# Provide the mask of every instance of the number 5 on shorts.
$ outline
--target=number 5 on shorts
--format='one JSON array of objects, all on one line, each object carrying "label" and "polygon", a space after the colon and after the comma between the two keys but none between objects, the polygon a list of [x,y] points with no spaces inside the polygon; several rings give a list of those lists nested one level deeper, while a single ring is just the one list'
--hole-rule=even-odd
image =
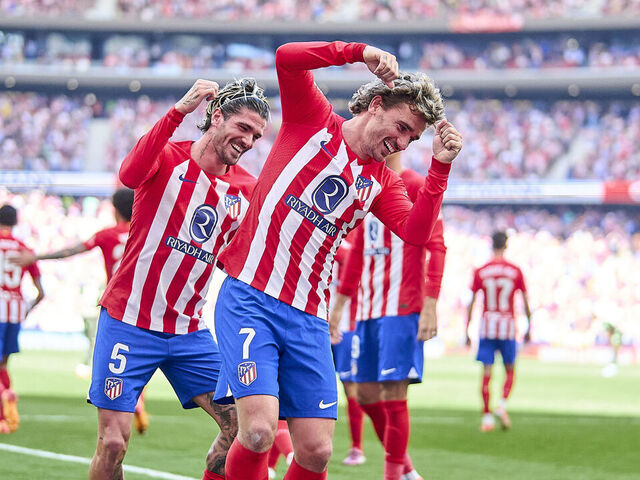
[{"label": "number 5 on shorts", "polygon": [[121,343],[116,343],[113,348],[111,358],[113,360],[118,360],[119,362],[117,368],[114,362],[109,362],[109,369],[112,373],[117,374],[121,374],[125,369],[127,360],[123,353],[119,353],[121,350],[129,353],[129,346]]},{"label": "number 5 on shorts", "polygon": [[251,328],[241,328],[239,332],[240,335],[247,335],[247,336],[243,343],[243,354],[242,356],[243,360],[249,358],[249,348],[250,344],[255,336],[255,329]]}]

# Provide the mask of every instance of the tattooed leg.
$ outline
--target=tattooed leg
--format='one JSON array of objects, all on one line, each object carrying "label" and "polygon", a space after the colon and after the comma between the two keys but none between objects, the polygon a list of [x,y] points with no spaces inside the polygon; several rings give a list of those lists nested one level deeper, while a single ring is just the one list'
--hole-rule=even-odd
[{"label": "tattooed leg", "polygon": [[237,434],[238,426],[236,410],[234,405],[219,405],[213,402],[213,392],[211,392],[194,397],[193,401],[205,410],[216,422],[220,428],[220,432],[214,441],[207,455],[206,461],[207,469],[208,470],[219,475],[224,475],[224,467],[227,453],[231,445]]}]

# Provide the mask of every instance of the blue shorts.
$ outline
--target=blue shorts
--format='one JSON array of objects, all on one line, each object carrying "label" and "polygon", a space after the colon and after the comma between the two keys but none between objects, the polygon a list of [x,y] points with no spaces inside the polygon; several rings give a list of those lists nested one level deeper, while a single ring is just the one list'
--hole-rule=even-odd
[{"label": "blue shorts", "polygon": [[202,330],[182,335],[169,334],[148,330],[133,326],[113,318],[102,307],[99,320],[93,358],[92,380],[87,400],[97,407],[110,410],[133,412],[141,391],[159,367],[171,384],[184,409],[198,407],[192,400],[197,395],[215,391],[219,373],[221,360],[219,350],[209,330]]},{"label": "blue shorts", "polygon": [[331,351],[328,322],[299,310],[256,289],[232,277],[227,277],[221,287],[215,310],[215,329],[223,359],[223,366],[215,399],[223,403],[229,401],[229,393],[235,398],[253,395],[269,395],[280,399],[280,418],[337,418],[337,385]]},{"label": "blue shorts", "polygon": [[21,323],[4,323],[0,323],[0,354],[5,356],[19,352],[18,339],[19,332],[21,327]]},{"label": "blue shorts", "polygon": [[422,379],[424,357],[423,356],[423,342],[417,340],[419,314],[414,314],[400,316],[390,316],[357,322],[352,350],[352,357],[355,361],[354,381],[359,383],[368,382],[396,381],[409,380],[409,383],[420,383]]},{"label": "blue shorts", "polygon": [[495,350],[499,350],[501,354],[504,364],[514,364],[516,357],[516,340],[485,339],[481,338],[479,341],[477,360],[487,365],[492,365],[494,361]]},{"label": "blue shorts", "polygon": [[355,332],[353,331],[343,332],[342,341],[338,344],[332,345],[332,349],[336,373],[342,382],[353,382],[352,373],[352,363],[351,358],[352,342]]}]

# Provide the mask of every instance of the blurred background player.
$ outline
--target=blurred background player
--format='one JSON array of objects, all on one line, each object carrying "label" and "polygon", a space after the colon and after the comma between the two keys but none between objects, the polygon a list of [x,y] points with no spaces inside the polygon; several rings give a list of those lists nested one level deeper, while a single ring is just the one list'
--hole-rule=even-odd
[{"label": "blurred background player", "polygon": [[[444,243],[442,219],[440,215],[428,243],[423,246],[415,246],[404,242],[374,217],[368,216],[356,231],[338,291],[335,309],[331,316],[331,330],[335,337],[335,326],[346,300],[357,292],[357,323],[351,351],[355,362],[353,376],[357,386],[357,398],[362,408],[371,418],[376,432],[385,450],[385,480],[408,480],[421,478],[413,467],[408,451],[410,432],[410,419],[407,402],[408,384],[421,382],[423,369],[423,343],[437,334],[436,304],[442,281],[446,248]],[[399,175],[406,186],[409,198],[414,202],[425,179],[416,172],[403,167],[400,153],[387,156],[386,165]]]},{"label": "blurred background player", "polygon": [[514,367],[516,356],[516,324],[514,312],[514,298],[516,290],[521,292],[527,320],[527,329],[524,335],[524,343],[530,342],[531,314],[526,292],[524,277],[520,268],[504,258],[507,242],[506,232],[499,231],[492,234],[493,257],[489,262],[474,271],[472,286],[472,297],[468,309],[466,329],[466,345],[471,345],[469,329],[476,293],[481,290],[484,296],[484,305],[480,325],[477,358],[483,365],[482,389],[483,413],[481,428],[483,432],[492,431],[495,427],[494,417],[490,409],[490,380],[496,351],[500,351],[506,374],[500,406],[494,412],[500,421],[502,429],[510,429],[511,421],[507,412],[506,404],[514,382]]},{"label": "blurred background player", "polygon": [[611,322],[605,322],[603,326],[607,335],[609,344],[611,348],[611,362],[606,365],[602,370],[602,375],[607,378],[617,375],[618,371],[618,352],[622,344],[622,331]]},{"label": "blurred background player", "polygon": [[[36,255],[32,252],[25,251],[11,261],[22,266],[27,266],[38,260],[60,259],[70,257],[91,250],[96,247],[100,248],[103,257],[107,284],[119,265],[124,251],[129,232],[134,198],[133,190],[126,188],[120,188],[112,195],[112,202],[114,209],[115,225],[96,232],[90,239],[70,247],[53,252]],[[83,378],[88,378],[90,374],[90,367],[98,321],[96,314],[83,314],[84,328],[84,333],[89,343],[84,362],[76,367],[76,374]],[[149,427],[149,416],[145,408],[144,389],[136,405],[134,415],[134,427],[138,433],[143,434]],[[97,313],[96,305],[100,296],[93,298],[93,289],[90,289],[88,301],[92,303],[92,311]]]},{"label": "blurred background player", "polygon": [[[17,408],[17,396],[11,388],[11,380],[8,371],[8,360],[10,355],[19,351],[18,338],[21,324],[27,315],[44,297],[44,293],[37,264],[21,267],[10,262],[11,259],[19,255],[21,251],[28,248],[12,235],[12,229],[17,223],[17,210],[12,206],[4,204],[0,209],[0,352],[1,356],[0,371],[0,433],[6,433],[15,432],[19,425],[19,416]],[[23,297],[21,287],[22,279],[25,272],[29,272],[38,295],[28,307]]]},{"label": "blurred background player", "polygon": [[274,442],[269,452],[268,463],[268,473],[269,479],[274,479],[276,476],[276,470],[278,462],[281,456],[285,459],[287,466],[290,465],[293,460],[293,446],[287,422],[286,420],[279,420]]},{"label": "blurred background player", "polygon": [[[363,411],[357,400],[357,384],[353,381],[351,352],[356,320],[356,303],[354,299],[348,299],[345,304],[341,318],[335,320],[339,325],[340,336],[336,335],[332,336],[332,351],[337,375],[343,386],[347,402],[347,418],[351,443],[348,455],[342,463],[348,466],[360,465],[366,462],[362,443],[363,429]],[[350,238],[354,236],[352,232],[341,244],[336,254],[330,287],[332,300],[335,301],[338,286],[340,282],[340,275],[344,275],[346,271],[344,264],[351,247]]]}]

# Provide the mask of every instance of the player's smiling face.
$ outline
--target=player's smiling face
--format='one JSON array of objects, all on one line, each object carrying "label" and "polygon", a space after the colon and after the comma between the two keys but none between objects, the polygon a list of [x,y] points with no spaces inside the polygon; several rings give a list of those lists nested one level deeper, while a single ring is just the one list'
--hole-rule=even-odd
[{"label": "player's smiling face", "polygon": [[380,163],[389,155],[396,152],[405,150],[411,142],[419,139],[426,127],[426,121],[422,115],[413,113],[407,103],[402,103],[385,110],[381,105],[375,108],[375,114],[372,119],[367,132],[369,156]]},{"label": "player's smiling face", "polygon": [[251,149],[256,141],[261,138],[266,127],[266,120],[253,110],[246,108],[242,108],[239,113],[229,116],[226,120],[222,120],[216,129],[212,139],[214,148],[218,158],[224,165],[235,165],[238,161],[242,154]]}]

